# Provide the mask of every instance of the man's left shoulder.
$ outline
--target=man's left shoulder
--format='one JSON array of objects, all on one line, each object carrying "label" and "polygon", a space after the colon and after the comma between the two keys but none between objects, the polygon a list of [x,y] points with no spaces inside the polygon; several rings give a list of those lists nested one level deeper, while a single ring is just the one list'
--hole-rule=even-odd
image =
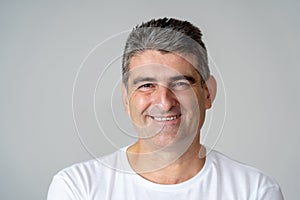
[{"label": "man's left shoulder", "polygon": [[211,153],[212,161],[213,165],[221,170],[221,174],[225,176],[229,176],[233,178],[234,177],[240,181],[244,181],[249,183],[254,182],[259,185],[268,187],[269,186],[278,186],[277,182],[271,177],[262,171],[256,168],[241,162],[233,159],[217,151],[213,150]]},{"label": "man's left shoulder", "polygon": [[221,185],[223,190],[232,196],[233,195],[236,197],[231,199],[249,199],[249,197],[254,197],[257,199],[263,199],[282,200],[284,199],[279,185],[274,179],[266,174],[260,170],[256,168],[240,162],[233,159],[217,151],[213,150],[207,154],[208,166],[210,173],[211,177],[215,177],[215,178],[219,185]]}]

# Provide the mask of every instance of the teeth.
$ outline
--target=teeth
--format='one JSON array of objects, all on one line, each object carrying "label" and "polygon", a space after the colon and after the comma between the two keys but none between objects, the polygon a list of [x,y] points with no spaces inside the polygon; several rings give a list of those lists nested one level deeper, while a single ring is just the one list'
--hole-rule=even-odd
[{"label": "teeth", "polygon": [[174,116],[168,117],[153,117],[154,120],[161,121],[168,121],[173,120],[178,118],[178,115]]}]

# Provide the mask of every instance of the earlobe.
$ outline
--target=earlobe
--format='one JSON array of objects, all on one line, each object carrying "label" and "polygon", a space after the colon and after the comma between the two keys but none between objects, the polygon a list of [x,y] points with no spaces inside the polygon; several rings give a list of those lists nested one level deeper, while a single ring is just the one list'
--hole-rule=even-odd
[{"label": "earlobe", "polygon": [[123,83],[122,86],[122,97],[123,105],[125,110],[129,115],[129,105],[127,91],[126,87]]},{"label": "earlobe", "polygon": [[211,75],[206,82],[206,84],[208,92],[207,97],[206,95],[207,100],[206,107],[209,108],[211,107],[214,100],[216,96],[217,88],[217,83],[215,77]]}]

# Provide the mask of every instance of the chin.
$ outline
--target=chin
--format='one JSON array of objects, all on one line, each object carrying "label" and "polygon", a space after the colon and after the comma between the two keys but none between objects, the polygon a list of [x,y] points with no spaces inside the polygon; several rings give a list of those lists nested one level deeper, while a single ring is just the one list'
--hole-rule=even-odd
[{"label": "chin", "polygon": [[191,144],[191,143],[189,138],[185,137],[180,137],[177,132],[175,133],[160,133],[151,139],[151,143],[157,147],[158,148],[168,150],[179,150],[183,148],[181,147],[188,146]]}]

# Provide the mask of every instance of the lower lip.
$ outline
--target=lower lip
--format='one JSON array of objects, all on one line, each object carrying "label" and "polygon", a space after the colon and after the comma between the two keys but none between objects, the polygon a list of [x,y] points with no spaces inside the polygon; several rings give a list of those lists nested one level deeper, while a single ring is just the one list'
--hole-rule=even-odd
[{"label": "lower lip", "polygon": [[170,120],[166,120],[160,121],[153,119],[155,118],[150,117],[151,119],[157,123],[164,124],[178,124],[176,123],[180,122],[181,116],[182,115],[178,116],[176,119]]}]

